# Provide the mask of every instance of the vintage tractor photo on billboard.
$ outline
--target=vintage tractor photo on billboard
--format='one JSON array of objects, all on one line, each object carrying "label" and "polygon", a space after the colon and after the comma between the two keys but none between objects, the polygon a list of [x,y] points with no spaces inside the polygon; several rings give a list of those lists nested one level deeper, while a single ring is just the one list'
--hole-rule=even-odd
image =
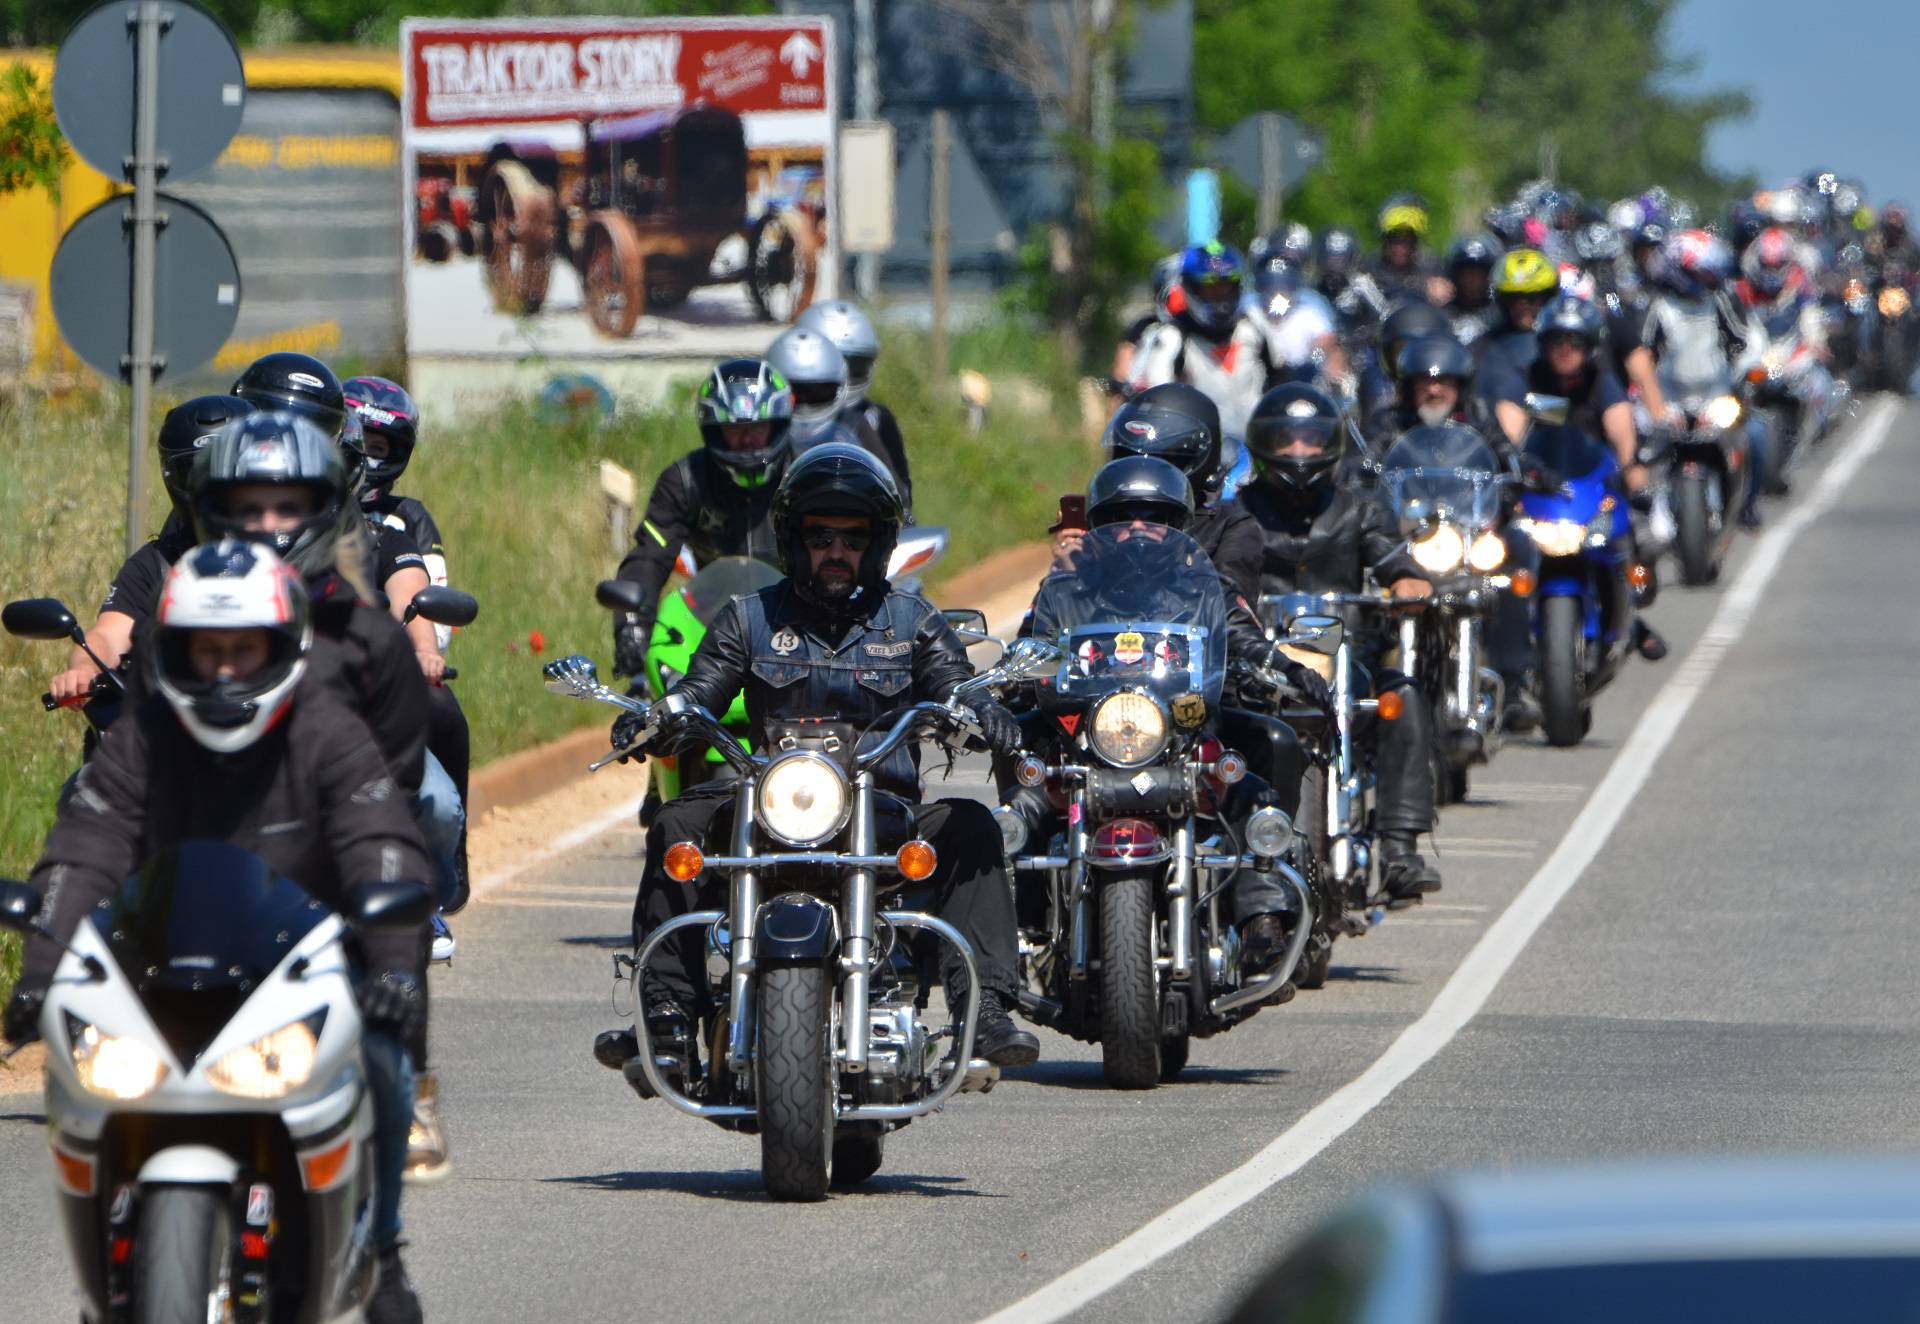
[{"label": "vintage tractor photo on billboard", "polygon": [[[812,301],[824,231],[824,172],[762,154],[751,160],[740,117],[722,108],[698,107],[587,121],[584,151],[562,151],[541,143],[498,142],[488,151],[480,170],[474,217],[488,287],[496,309],[514,316],[531,316],[544,304],[556,254],[579,272],[587,314],[598,332],[615,339],[629,337],[642,313],[668,313],[685,302],[696,287],[745,282],[759,316],[774,322],[791,321]],[[755,179],[763,181],[756,215],[750,197]]]}]

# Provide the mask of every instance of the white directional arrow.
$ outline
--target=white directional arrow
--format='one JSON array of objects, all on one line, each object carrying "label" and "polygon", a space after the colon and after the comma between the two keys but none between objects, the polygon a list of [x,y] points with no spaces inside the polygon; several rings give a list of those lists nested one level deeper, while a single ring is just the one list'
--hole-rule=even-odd
[{"label": "white directional arrow", "polygon": [[812,63],[822,57],[822,50],[805,32],[794,32],[779,50],[780,59],[791,67],[796,78],[805,78]]}]

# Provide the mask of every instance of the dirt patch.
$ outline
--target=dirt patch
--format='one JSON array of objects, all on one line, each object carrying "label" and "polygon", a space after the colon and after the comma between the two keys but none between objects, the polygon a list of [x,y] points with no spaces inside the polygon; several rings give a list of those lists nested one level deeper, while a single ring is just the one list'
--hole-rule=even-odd
[{"label": "dirt patch", "polygon": [[22,1050],[0,1068],[0,1096],[38,1094],[42,1091],[45,1060],[45,1044],[35,1043]]},{"label": "dirt patch", "polygon": [[[648,786],[644,762],[634,761],[624,765],[614,764],[590,775],[580,775],[520,803],[496,806],[483,814],[469,829],[469,870],[478,888],[483,891],[488,881],[548,847],[555,838],[570,828],[611,814],[624,803],[636,814]],[[593,757],[606,749],[604,731]],[[581,757],[581,774],[588,758]]]}]

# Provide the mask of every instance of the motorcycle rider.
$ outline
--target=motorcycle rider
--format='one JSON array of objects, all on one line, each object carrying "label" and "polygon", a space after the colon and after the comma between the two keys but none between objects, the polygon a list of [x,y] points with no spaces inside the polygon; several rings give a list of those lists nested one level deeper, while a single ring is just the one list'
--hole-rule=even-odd
[{"label": "motorcycle rider", "polygon": [[1449,247],[1446,258],[1446,274],[1453,292],[1441,307],[1450,319],[1452,336],[1463,345],[1470,345],[1493,328],[1498,317],[1498,310],[1493,300],[1492,273],[1503,252],[1500,242],[1489,233],[1477,232],[1458,237]]},{"label": "motorcycle rider", "polygon": [[296,352],[276,352],[262,356],[249,365],[235,381],[230,392],[262,411],[284,411],[308,419],[333,441],[339,441],[348,411],[340,381],[329,367],[314,357]]},{"label": "motorcycle rider", "polygon": [[780,555],[770,515],[774,496],[790,459],[794,393],[783,375],[765,360],[738,357],[718,363],[699,391],[694,402],[702,444],[664,470],[653,488],[634,540],[615,575],[640,585],[647,610],[616,614],[614,624],[615,670],[636,680],[643,675],[660,596],[684,543],[700,566],[722,557],[748,556],[774,564]]},{"label": "motorcycle rider", "polygon": [[1427,337],[1452,335],[1450,320],[1440,309],[1422,300],[1411,299],[1393,310],[1381,324],[1375,349],[1361,370],[1358,390],[1361,426],[1370,435],[1377,419],[1394,407],[1399,391],[1398,375],[1400,356],[1411,341]]},{"label": "motorcycle rider", "polygon": [[1350,351],[1370,340],[1377,324],[1387,313],[1391,302],[1381,290],[1370,273],[1362,267],[1359,240],[1354,231],[1342,226],[1332,226],[1321,235],[1317,252],[1316,289],[1332,303],[1338,317],[1340,337]]},{"label": "motorcycle rider", "polygon": [[[769,723],[831,716],[859,727],[914,700],[944,700],[974,672],[949,624],[923,597],[895,590],[883,576],[905,511],[891,473],[874,455],[851,443],[826,443],[795,459],[777,490],[772,521],[786,578],[759,593],[736,597],[713,624],[672,693],[718,714],[744,690],[753,745],[766,749]],[[949,951],[942,974],[950,1007],[979,997],[975,1050],[991,1062],[1009,1066],[1037,1060],[1039,1041],[1009,1018],[1019,986],[1015,919],[995,822],[979,801],[950,799],[911,805],[915,832],[936,847],[932,909],[959,929],[976,951],[982,988],[969,990],[958,954]],[[707,840],[734,806],[735,787],[708,785],[695,787],[661,808],[648,831],[647,861],[633,915],[635,942],[667,919],[695,908],[702,888],[668,878],[662,860],[671,842]],[[694,1017],[706,1009],[703,942],[687,934],[645,972],[642,998],[651,1033],[690,1046]],[[1010,713],[990,697],[966,698],[986,743],[1003,756],[1019,748],[1020,728]],[[916,756],[905,746],[873,771],[880,788],[914,802],[921,793]],[[619,1069],[639,1051],[634,1031],[601,1033],[593,1049],[601,1064]],[[637,714],[623,714],[612,727],[613,748],[628,749],[646,729]],[[681,743],[679,731],[670,725],[647,738],[647,753],[669,754]],[[722,885],[709,873],[706,891]]]},{"label": "motorcycle rider", "polygon": [[1250,318],[1263,335],[1269,386],[1283,380],[1318,378],[1352,389],[1347,357],[1338,337],[1336,316],[1330,304],[1308,284],[1303,269],[1290,259],[1275,256],[1266,260],[1256,272]]},{"label": "motorcycle rider", "polygon": [[796,325],[772,341],[766,356],[767,363],[783,378],[793,394],[792,422],[788,434],[795,457],[816,445],[834,441],[850,441],[863,447],[887,464],[901,490],[909,523],[912,509],[911,488],[904,470],[894,465],[878,435],[864,415],[853,407],[847,361],[833,341],[820,332]]},{"label": "motorcycle rider", "polygon": [[[212,837],[246,848],[338,912],[365,883],[429,877],[418,831],[394,789],[392,774],[365,723],[313,672],[311,610],[299,577],[266,547],[225,540],[189,550],[167,575],[151,649],[142,656],[151,681],[143,701],[129,708],[60,808],[31,881],[48,898],[48,929],[61,942],[146,859],[185,840]],[[423,936],[378,930],[354,934],[365,1065],[374,1110],[376,1175],[370,1240],[378,1256],[378,1285],[364,1312],[373,1324],[420,1321],[422,1312],[401,1258],[399,1207],[412,1086],[406,1041],[424,1010]],[[62,952],[52,941],[29,940],[22,976],[5,1010],[4,1037],[17,1044],[35,1038],[41,1006]]]},{"label": "motorcycle rider", "polygon": [[1377,412],[1367,438],[1373,452],[1382,455],[1397,437],[1416,427],[1457,421],[1480,432],[1503,458],[1511,451],[1486,401],[1468,389],[1476,371],[1470,350],[1451,334],[1424,335],[1405,342],[1397,361],[1397,389],[1390,406]]},{"label": "motorcycle rider", "polygon": [[1478,362],[1484,370],[1491,359],[1507,369],[1525,372],[1538,352],[1533,327],[1540,310],[1559,290],[1559,272],[1539,249],[1523,246],[1509,249],[1500,259],[1494,281],[1495,296],[1501,313],[1497,325],[1472,345]]},{"label": "motorcycle rider", "polygon": [[[1827,318],[1810,271],[1799,261],[1801,246],[1783,228],[1771,227],[1761,233],[1740,257],[1741,276],[1732,284],[1735,306],[1757,324],[1768,339],[1795,338],[1811,361],[1798,368],[1791,387],[1800,411],[1795,428],[1803,436],[1816,437],[1824,423],[1833,384],[1825,365],[1829,360]],[[1777,465],[1768,487],[1775,496],[1786,492],[1786,476]],[[1787,439],[1781,438],[1780,452],[1785,452]]]},{"label": "motorcycle rider", "polygon": [[871,319],[858,306],[844,299],[812,304],[796,321],[795,326],[820,333],[840,351],[847,366],[847,402],[842,418],[851,428],[868,427],[880,443],[881,453],[900,482],[904,493],[912,490],[904,438],[892,410],[869,395],[873,370],[881,349],[879,338]]},{"label": "motorcycle rider", "polygon": [[[1309,387],[1287,384],[1268,393],[1254,410],[1247,439],[1257,477],[1236,498],[1261,524],[1266,535],[1263,592],[1363,592],[1369,573],[1403,603],[1431,597],[1432,586],[1411,555],[1383,505],[1365,492],[1335,481],[1346,451],[1359,443],[1335,402]],[[1377,777],[1376,817],[1384,886],[1395,902],[1408,903],[1441,887],[1440,875],[1416,852],[1416,837],[1433,826],[1432,719],[1411,678],[1380,666],[1378,660],[1389,641],[1377,630],[1366,637],[1359,652],[1376,694],[1399,688],[1409,692],[1398,720],[1367,720],[1357,724],[1356,734],[1370,746]]]},{"label": "motorcycle rider", "polygon": [[1413,192],[1396,192],[1383,203],[1375,220],[1381,248],[1366,268],[1376,286],[1389,302],[1412,298],[1438,304],[1446,302],[1453,294],[1449,282],[1439,274],[1421,244],[1429,227],[1429,211],[1425,199]]},{"label": "motorcycle rider", "polygon": [[1890,201],[1882,208],[1878,223],[1867,231],[1863,244],[1864,250],[1876,271],[1897,267],[1910,277],[1920,270],[1920,244],[1909,231],[1909,213],[1905,203]]},{"label": "motorcycle rider", "polygon": [[1184,249],[1177,287],[1179,310],[1145,333],[1132,359],[1132,378],[1136,389],[1178,380],[1208,393],[1220,410],[1224,436],[1237,438],[1265,379],[1264,341],[1259,329],[1243,313],[1246,267],[1238,251],[1216,241]]}]

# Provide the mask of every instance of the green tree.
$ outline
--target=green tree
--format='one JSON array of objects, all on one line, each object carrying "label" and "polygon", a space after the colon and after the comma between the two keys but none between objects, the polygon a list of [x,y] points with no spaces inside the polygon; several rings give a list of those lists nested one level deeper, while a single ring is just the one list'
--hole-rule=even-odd
[{"label": "green tree", "polygon": [[29,187],[42,187],[57,201],[59,196],[61,173],[71,157],[54,116],[50,87],[25,65],[13,65],[0,74],[0,195]]}]

